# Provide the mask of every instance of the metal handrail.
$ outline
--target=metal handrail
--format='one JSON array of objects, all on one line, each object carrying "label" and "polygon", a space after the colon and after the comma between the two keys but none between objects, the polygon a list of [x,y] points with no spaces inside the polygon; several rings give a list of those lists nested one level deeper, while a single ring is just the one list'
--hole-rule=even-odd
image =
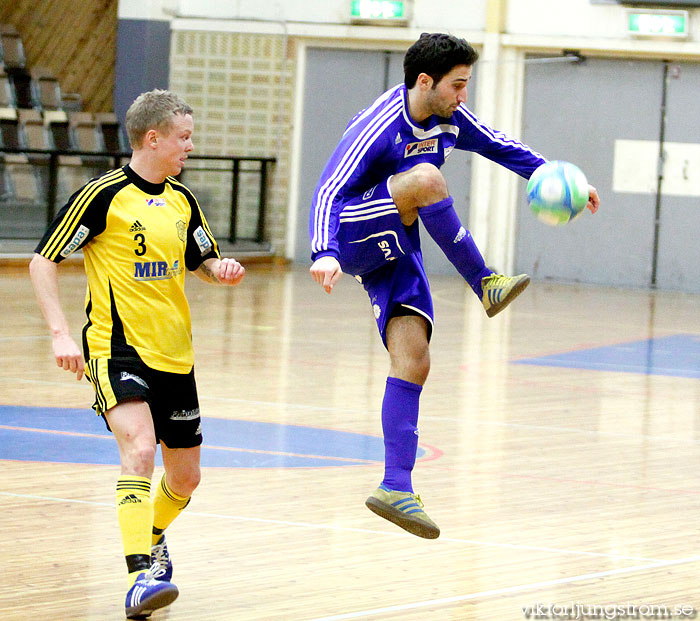
[{"label": "metal handrail", "polygon": [[[259,172],[260,176],[258,212],[258,223],[255,241],[259,243],[263,242],[265,220],[267,204],[267,183],[270,167],[276,163],[276,158],[272,157],[201,155],[189,154],[187,159],[210,161],[224,161],[232,163],[230,168],[187,167],[184,171],[199,171],[232,172],[232,179],[230,216],[230,227],[228,241],[232,243],[236,242],[236,231],[238,200],[238,193],[240,173]],[[55,216],[56,210],[57,189],[59,160],[59,156],[76,156],[112,159],[114,169],[119,167],[123,159],[131,158],[132,152],[97,151],[17,148],[0,146],[0,154],[44,155],[48,156],[49,178],[46,213],[47,226],[51,224]],[[240,162],[258,162],[260,166],[259,170],[249,170],[241,169]],[[36,165],[39,162],[31,162]]]}]

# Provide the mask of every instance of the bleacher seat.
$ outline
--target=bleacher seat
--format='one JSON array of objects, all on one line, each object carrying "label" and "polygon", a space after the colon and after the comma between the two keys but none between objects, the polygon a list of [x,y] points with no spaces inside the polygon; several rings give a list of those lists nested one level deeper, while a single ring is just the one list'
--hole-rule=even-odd
[{"label": "bleacher seat", "polygon": [[[16,119],[16,109],[13,107],[0,107],[0,146],[5,147],[13,144],[17,144],[17,133],[13,129],[13,123]],[[10,175],[5,162],[6,154],[0,154],[0,202],[4,203],[8,201],[12,198],[13,190]]]},{"label": "bleacher seat", "polygon": [[50,72],[44,69],[33,68],[31,71],[32,81],[35,91],[34,99],[40,106],[44,110],[58,110],[63,108],[61,90],[57,77]]},{"label": "bleacher seat", "polygon": [[[70,195],[96,175],[94,163],[88,161],[88,165],[84,166],[82,156],[74,155],[60,155],[59,160],[59,170],[57,194],[57,200],[59,204],[66,202]],[[80,150],[73,138],[67,113],[61,110],[43,112],[44,123],[48,131],[49,141],[51,148],[59,150]]]},{"label": "bleacher seat", "polygon": [[114,165],[113,159],[100,154],[106,149],[118,152],[125,151],[119,125],[115,114],[101,114],[97,120],[93,114],[82,112],[83,104],[79,93],[62,93],[58,78],[50,71],[37,67],[28,67],[22,40],[16,29],[12,25],[0,24],[0,148],[18,150],[13,153],[0,152],[0,227],[5,237],[37,237],[46,225],[46,201],[49,193],[50,153],[29,153],[33,150],[49,151],[54,150],[91,152],[85,155],[58,155],[56,208],[60,207],[81,185]]},{"label": "bleacher seat", "polygon": [[31,149],[51,149],[41,111],[34,109],[18,109],[18,113],[19,125],[24,136],[28,147]]},{"label": "bleacher seat", "polygon": [[102,134],[103,143],[108,152],[124,152],[128,151],[126,142],[123,137],[120,126],[116,114],[112,113],[95,113],[95,120]]},{"label": "bleacher seat", "polygon": [[[5,189],[4,201],[37,204],[41,201],[41,196],[38,176],[26,153],[4,153],[0,162]],[[12,108],[2,108],[0,112],[0,143],[3,147],[12,149],[29,148],[20,128],[17,110]]]},{"label": "bleacher seat", "polygon": [[4,148],[15,149],[21,149],[24,145],[20,137],[18,113],[16,108],[0,108],[0,143]]},{"label": "bleacher seat", "polygon": [[[42,189],[38,166],[31,162],[29,156],[24,153],[1,153],[0,158],[0,227],[4,238],[37,238],[46,226],[46,189]],[[18,110],[14,108],[0,109],[0,146],[11,148],[29,148],[18,117]]]},{"label": "bleacher seat", "polygon": [[102,135],[99,129],[94,115],[89,112],[71,112],[68,117],[73,140],[79,150],[99,152],[104,150],[104,145],[102,141]]},{"label": "bleacher seat", "polygon": [[83,105],[82,98],[80,93],[66,93],[62,92],[61,96],[62,104],[62,109],[68,112],[75,112],[83,110]]},{"label": "bleacher seat", "polygon": [[7,72],[14,89],[16,106],[19,108],[32,108],[39,107],[39,103],[35,97],[35,87],[30,73],[25,68],[11,69],[8,66]]},{"label": "bleacher seat", "polygon": [[63,93],[57,78],[51,71],[36,67],[28,67],[22,40],[15,27],[0,23],[0,149],[17,149],[15,153],[0,153],[0,227],[6,237],[38,236],[45,226],[46,202],[49,192],[50,162],[52,157],[47,153],[29,153],[29,150],[49,151],[54,150],[91,152],[84,155],[58,155],[56,208],[60,207],[78,187],[115,165],[113,159],[102,154],[105,150],[113,152],[125,152],[125,144],[116,115],[112,113],[94,115],[83,111],[82,99],[79,93]]},{"label": "bleacher seat", "polygon": [[97,176],[110,169],[113,165],[112,161],[108,158],[97,154],[105,151],[102,135],[96,122],[95,117],[91,112],[71,112],[68,117],[71,132],[72,140],[78,150],[94,152],[97,155],[80,155],[84,166],[89,168],[89,173],[91,177]]},{"label": "bleacher seat", "polygon": [[12,108],[16,107],[16,102],[14,92],[14,86],[4,69],[4,65],[0,65],[0,108],[8,107]]},{"label": "bleacher seat", "polygon": [[9,78],[14,89],[15,103],[16,107],[30,108],[37,106],[34,96],[31,76],[26,67],[26,59],[21,37],[13,25],[6,24],[0,24],[0,53],[5,72]]},{"label": "bleacher seat", "polygon": [[[47,150],[51,149],[47,131],[40,111],[35,109],[18,109],[19,127],[19,133],[23,142],[29,149],[38,150]],[[35,174],[39,179],[41,194],[47,197],[49,185],[49,154],[27,153],[29,162],[34,166]]]},{"label": "bleacher seat", "polygon": [[21,37],[15,27],[10,24],[1,23],[0,26],[0,59],[7,70],[12,71],[16,69],[24,69],[26,66],[26,58]]}]

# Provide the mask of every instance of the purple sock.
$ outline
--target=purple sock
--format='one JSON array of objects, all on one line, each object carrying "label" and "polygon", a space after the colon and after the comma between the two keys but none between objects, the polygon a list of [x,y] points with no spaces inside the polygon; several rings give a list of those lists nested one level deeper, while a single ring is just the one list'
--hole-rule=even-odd
[{"label": "purple sock", "polygon": [[478,297],[482,297],[481,279],[493,273],[486,267],[484,260],[471,235],[463,226],[453,206],[453,197],[448,197],[436,203],[419,209],[419,215],[427,231],[456,269],[469,284]]},{"label": "purple sock", "polygon": [[411,480],[411,473],[415,463],[418,440],[418,431],[417,424],[419,409],[419,400],[422,386],[396,378],[387,377],[386,386],[382,409],[382,424],[385,448],[385,475],[382,484],[392,490],[413,492]]}]

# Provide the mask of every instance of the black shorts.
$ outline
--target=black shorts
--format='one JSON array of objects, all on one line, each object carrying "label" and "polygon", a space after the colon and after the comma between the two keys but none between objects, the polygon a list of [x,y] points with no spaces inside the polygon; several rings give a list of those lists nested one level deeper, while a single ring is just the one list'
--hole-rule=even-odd
[{"label": "black shorts", "polygon": [[95,389],[96,399],[93,408],[105,421],[109,429],[104,413],[120,403],[135,399],[143,400],[149,405],[154,424],[157,441],[163,441],[168,448],[188,448],[201,445],[202,439],[200,414],[194,373],[194,369],[187,374],[172,373],[155,370],[145,365],[141,360],[124,358],[99,358],[89,360],[86,366],[86,374]]}]

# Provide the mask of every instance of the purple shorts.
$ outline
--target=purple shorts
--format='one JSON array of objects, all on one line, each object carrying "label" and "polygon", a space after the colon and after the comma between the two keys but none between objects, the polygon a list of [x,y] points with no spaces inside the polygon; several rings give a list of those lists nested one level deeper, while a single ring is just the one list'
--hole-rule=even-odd
[{"label": "purple shorts", "polygon": [[344,272],[354,275],[367,291],[382,339],[386,347],[386,325],[391,316],[412,314],[422,316],[427,320],[429,337],[433,327],[433,305],[428,280],[424,269],[417,221],[409,227],[404,226],[390,194],[387,179],[358,197],[351,199],[345,204],[341,213],[338,235],[341,266]]}]

